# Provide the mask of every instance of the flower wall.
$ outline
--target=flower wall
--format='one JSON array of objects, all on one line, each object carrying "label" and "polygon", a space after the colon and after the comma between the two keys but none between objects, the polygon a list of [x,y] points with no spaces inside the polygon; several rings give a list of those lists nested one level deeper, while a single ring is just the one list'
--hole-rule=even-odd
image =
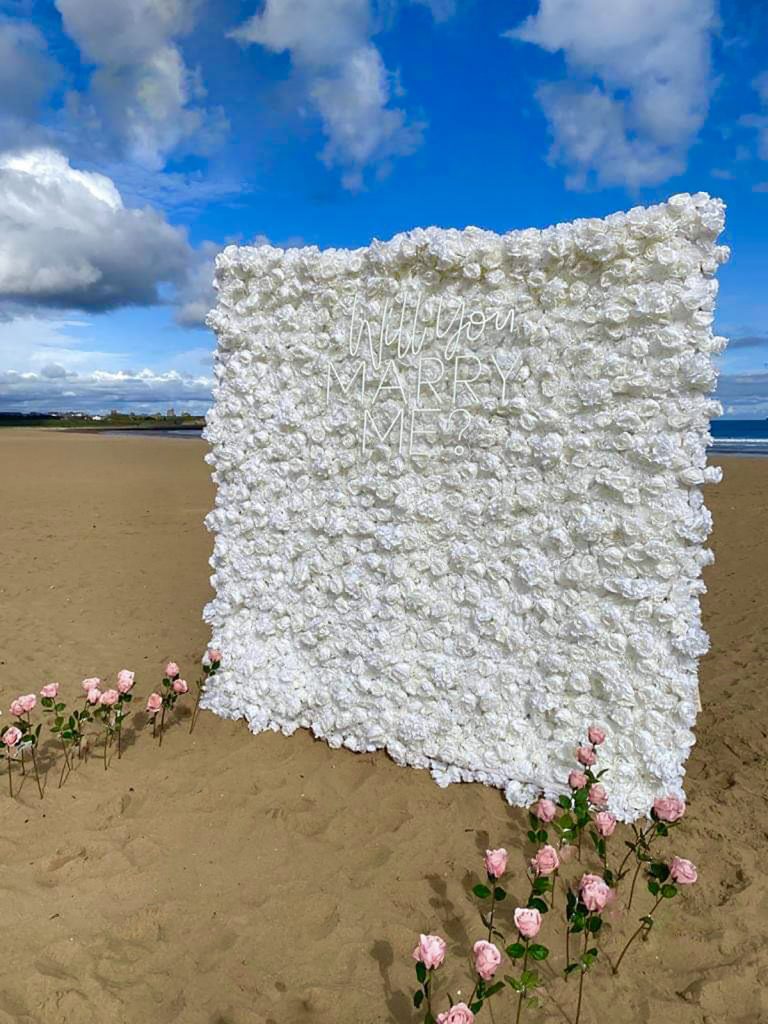
[{"label": "flower wall", "polygon": [[716,242],[725,215],[722,202],[699,193],[612,216],[499,235],[478,229],[418,229],[358,250],[228,247],[217,259],[218,305],[208,318],[218,337],[215,400],[206,428],[218,492],[207,526],[215,533],[213,599],[204,612],[224,660],[202,703],[225,717],[245,718],[253,731],[309,729],[332,745],[365,752],[384,747],[398,763],[429,769],[439,784],[472,780],[500,787],[514,805],[557,792],[571,762],[571,738],[584,720],[600,722],[614,738],[603,759],[612,776],[611,811],[632,818],[662,792],[680,791],[698,705],[697,659],[708,649],[698,612],[710,519],[699,485],[717,480],[719,470],[705,466],[709,419],[720,409],[708,396],[716,379],[711,359],[726,343],[711,332],[718,266],[728,255]]}]

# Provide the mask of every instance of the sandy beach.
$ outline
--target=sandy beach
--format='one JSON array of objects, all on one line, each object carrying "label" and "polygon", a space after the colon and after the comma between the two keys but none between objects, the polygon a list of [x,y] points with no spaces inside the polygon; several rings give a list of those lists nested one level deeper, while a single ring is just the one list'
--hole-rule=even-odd
[{"label": "sandy beach", "polygon": [[[42,802],[29,775],[15,801],[2,792],[2,913],[4,946],[0,976],[0,1024],[410,1024],[414,937],[427,929],[447,936],[452,954],[480,936],[471,890],[487,844],[507,846],[511,854],[510,896],[498,919],[507,927],[516,898],[525,899],[525,813],[508,807],[499,792],[471,784],[440,790],[426,773],[396,767],[387,757],[331,750],[307,734],[251,736],[245,725],[203,714],[191,738],[185,716],[170,729],[161,750],[153,745],[139,701],[125,756],[106,773],[97,755],[78,767],[61,791],[51,766]],[[122,667],[134,669],[142,698],[158,684],[164,660],[173,657],[191,681],[209,636],[200,614],[208,598],[210,539],[202,522],[214,499],[202,440],[114,437],[10,429],[0,432],[2,476],[0,703],[56,679],[73,696],[83,676],[111,676]],[[765,1024],[768,1020],[768,881],[765,866],[768,765],[765,608],[768,603],[768,549],[764,542],[768,487],[768,459],[721,458],[726,480],[705,495],[715,518],[715,565],[707,570],[704,618],[713,646],[702,666],[702,712],[688,772],[689,815],[673,850],[697,863],[701,881],[663,917],[614,982],[604,964],[588,978],[586,1023]],[[526,1018],[536,1024],[568,1021],[573,1007],[573,987],[557,980],[542,1009]],[[614,921],[604,942],[610,951],[633,928],[631,921]],[[462,965],[453,954],[446,978],[459,988]],[[509,1002],[479,1020],[508,1021]],[[52,766],[53,747],[41,759]]]}]

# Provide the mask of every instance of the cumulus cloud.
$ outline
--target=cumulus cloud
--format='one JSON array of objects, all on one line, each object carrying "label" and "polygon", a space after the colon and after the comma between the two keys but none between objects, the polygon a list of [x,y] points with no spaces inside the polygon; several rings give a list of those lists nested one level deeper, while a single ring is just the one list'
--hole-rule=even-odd
[{"label": "cumulus cloud", "polygon": [[[745,115],[740,119],[740,123],[747,127],[754,129],[757,133],[757,142],[758,154],[762,160],[768,160],[768,112],[768,70],[756,77],[752,83],[759,96],[763,110],[760,114]],[[768,189],[757,186],[754,191],[764,191]]]},{"label": "cumulus cloud", "polygon": [[0,102],[4,113],[23,118],[35,117],[41,102],[58,79],[60,68],[47,54],[45,39],[34,26],[26,22],[0,17]]},{"label": "cumulus cloud", "polygon": [[603,185],[643,186],[658,183],[684,170],[687,152],[706,116],[711,88],[710,65],[711,36],[718,23],[713,0],[566,0],[539,0],[538,11],[505,35],[512,39],[534,44],[551,53],[563,52],[568,72],[568,81],[542,83],[536,93],[550,125],[554,140],[551,157],[569,168],[568,187],[584,188],[592,179]]},{"label": "cumulus cloud", "polygon": [[200,104],[206,93],[199,74],[186,65],[177,40],[193,27],[200,3],[193,0],[55,0],[67,34],[76,42],[84,59],[97,66],[91,78],[88,100],[90,108],[77,93],[69,94],[72,112],[83,119],[94,119],[130,158],[151,169],[160,170],[172,152],[182,149],[207,152],[218,143],[226,130],[226,121],[220,111],[209,112]]},{"label": "cumulus cloud", "polygon": [[157,303],[161,284],[183,282],[192,253],[184,231],[167,223],[160,214],[149,208],[127,209],[113,181],[102,174],[74,169],[65,156],[49,148],[0,155],[0,298],[44,306],[104,310],[124,305]]},{"label": "cumulus cloud", "polygon": [[344,186],[353,190],[362,187],[364,168],[396,156],[411,153],[421,142],[422,125],[408,123],[404,110],[391,106],[392,95],[397,91],[395,79],[385,66],[381,54],[371,40],[374,28],[369,0],[267,0],[263,9],[230,34],[244,44],[258,44],[275,53],[289,51],[295,71],[303,83],[308,98],[320,117],[328,141],[321,155],[326,165],[342,167]]},{"label": "cumulus cloud", "polygon": [[210,403],[212,380],[204,375],[195,376],[174,371],[159,372],[146,369],[137,372],[127,371],[110,372],[97,370],[89,373],[77,373],[55,363],[34,371],[21,372],[13,370],[0,371],[0,408],[7,411],[49,411],[78,410],[100,412],[112,409],[157,410],[172,405],[179,411],[203,412]]}]

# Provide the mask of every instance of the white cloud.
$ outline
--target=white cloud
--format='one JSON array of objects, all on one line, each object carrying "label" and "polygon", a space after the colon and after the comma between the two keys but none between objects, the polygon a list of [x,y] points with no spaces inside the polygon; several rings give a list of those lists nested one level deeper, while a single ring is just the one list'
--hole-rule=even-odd
[{"label": "white cloud", "polygon": [[657,183],[684,170],[687,152],[706,116],[711,88],[710,67],[711,36],[718,23],[713,0],[540,0],[538,10],[517,28],[504,34],[510,38],[534,44],[549,52],[564,52],[569,80],[542,84],[536,92],[554,135],[553,158],[569,167],[568,186],[582,188],[594,177],[600,184],[636,187]]},{"label": "white cloud", "polygon": [[342,167],[344,185],[353,190],[361,187],[365,167],[411,152],[420,144],[422,125],[407,123],[404,111],[389,104],[395,90],[393,76],[386,68],[380,53],[371,40],[374,28],[369,0],[267,0],[264,9],[230,34],[242,43],[258,44],[273,52],[289,51],[295,71],[304,82],[307,95],[320,117],[328,140],[321,156],[327,165]]},{"label": "white cloud", "polygon": [[136,411],[162,409],[170,405],[194,412],[203,412],[210,403],[212,381],[208,376],[186,374],[173,370],[162,372],[146,369],[136,372],[127,371],[79,373],[54,364],[37,371],[0,371],[0,406],[3,410],[36,411],[78,410],[99,412],[115,408]]},{"label": "white cloud", "polygon": [[107,309],[130,304],[150,304],[159,301],[158,287],[167,282],[182,281],[192,254],[184,230],[170,225],[154,209],[127,209],[112,180],[99,173],[75,170],[64,155],[48,148],[0,155],[0,298],[61,308]]},{"label": "white cloud", "polygon": [[171,153],[178,150],[207,151],[218,143],[226,129],[226,122],[220,111],[208,112],[200,104],[206,94],[198,73],[187,67],[177,40],[192,28],[200,4],[195,0],[56,0],[66,31],[77,44],[85,61],[97,65],[90,82],[89,99],[94,111],[89,111],[78,94],[70,94],[72,113],[85,120],[94,118],[130,158],[151,169],[160,170]]},{"label": "white cloud", "polygon": [[57,80],[60,70],[54,60],[47,55],[45,39],[36,27],[26,22],[0,17],[0,102],[4,113],[24,118],[33,118],[37,112],[40,103]]}]

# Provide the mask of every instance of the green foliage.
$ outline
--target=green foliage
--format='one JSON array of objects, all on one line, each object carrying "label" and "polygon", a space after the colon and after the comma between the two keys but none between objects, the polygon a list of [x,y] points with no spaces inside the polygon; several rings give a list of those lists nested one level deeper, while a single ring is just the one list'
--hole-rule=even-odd
[{"label": "green foliage", "polygon": [[536,909],[543,914],[548,912],[550,908],[546,902],[540,898],[533,895],[528,901],[527,905],[529,908]]},{"label": "green foliage", "polygon": [[424,994],[422,990],[419,990],[414,993],[413,998],[413,1004],[416,1009],[420,1007],[424,999]]},{"label": "green foliage", "polygon": [[664,884],[661,889],[661,893],[664,898],[670,899],[677,895],[678,889],[674,884]]},{"label": "green foliage", "polygon": [[481,883],[474,885],[472,891],[478,899],[486,899],[491,896],[491,889],[487,886]]},{"label": "green foliage", "polygon": [[535,961],[543,961],[548,957],[549,951],[547,947],[539,944],[533,944],[529,946],[529,954]]},{"label": "green foliage", "polygon": [[415,966],[415,970],[418,981],[423,984],[426,980],[427,976],[427,971],[426,967],[423,962],[417,961]]},{"label": "green foliage", "polygon": [[519,942],[517,942],[510,945],[506,948],[506,952],[510,959],[521,959],[525,954],[525,945]]},{"label": "green foliage", "polygon": [[493,894],[496,901],[501,901],[505,899],[507,894],[504,888],[497,886],[493,889]]}]

